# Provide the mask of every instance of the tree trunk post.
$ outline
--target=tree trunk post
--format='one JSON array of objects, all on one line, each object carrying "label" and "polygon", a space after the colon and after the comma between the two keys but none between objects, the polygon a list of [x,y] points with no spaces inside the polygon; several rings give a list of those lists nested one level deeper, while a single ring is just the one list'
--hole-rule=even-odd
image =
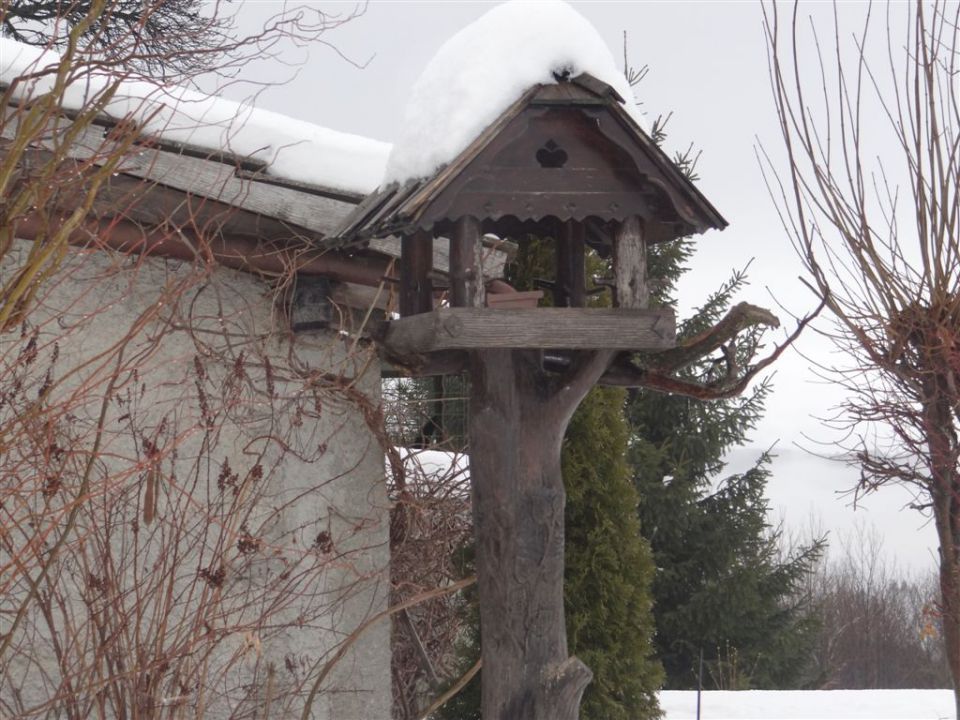
[{"label": "tree trunk post", "polygon": [[482,715],[485,720],[577,720],[581,696],[593,675],[580,660],[568,656],[563,597],[565,494],[560,464],[562,439],[571,415],[593,382],[562,386],[559,393],[541,370],[540,352],[500,349],[474,351],[471,355],[470,439],[471,471],[482,638]]},{"label": "tree trunk post", "polygon": [[[539,350],[481,349],[470,353],[470,458],[481,624],[482,681],[481,713],[484,720],[578,720],[581,696],[593,673],[577,658],[568,656],[564,608],[564,517],[565,495],[561,466],[561,443],[575,408],[607,369],[615,351],[589,351],[576,354],[570,370],[561,376],[544,373]],[[639,217],[627,219],[617,230],[614,252],[617,306],[624,308],[644,308],[648,303],[646,249]],[[582,224],[570,222],[561,229],[558,247],[557,299],[563,304],[584,303],[584,240]]]}]

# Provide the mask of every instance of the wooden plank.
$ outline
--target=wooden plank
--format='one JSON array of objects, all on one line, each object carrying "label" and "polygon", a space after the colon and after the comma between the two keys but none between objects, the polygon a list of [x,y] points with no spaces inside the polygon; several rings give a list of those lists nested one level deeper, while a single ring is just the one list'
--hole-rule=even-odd
[{"label": "wooden plank", "polygon": [[[416,306],[415,313],[424,313],[432,311],[434,306],[432,281],[430,277],[433,267],[432,263],[433,255],[433,236],[431,231],[416,231],[413,236],[416,249],[411,259],[411,263],[416,283]],[[401,273],[404,261],[401,257]]]},{"label": "wooden plank", "polygon": [[400,240],[401,250],[401,256],[399,270],[399,284],[398,293],[399,313],[403,317],[417,314],[418,289],[413,257],[416,252],[416,246],[415,235],[402,236]]},{"label": "wooden plank", "polygon": [[[265,241],[276,241],[298,247],[323,246],[324,236],[265,215],[248,211],[216,200],[195,195],[188,195],[179,190],[121,173],[111,177],[100,187],[92,207],[91,215],[100,219],[119,216],[146,225],[166,224],[183,229],[192,229],[208,237],[214,232],[223,235],[252,237]],[[55,153],[47,149],[31,148],[20,158],[27,167],[42,167],[54,162]],[[65,196],[58,199],[64,212],[68,213],[74,208]],[[0,137],[0,157],[4,152],[9,141]],[[86,161],[66,159],[76,167],[81,168]]]},{"label": "wooden plank", "polygon": [[[242,209],[261,214],[325,235],[333,235],[356,204],[270,183],[238,178],[236,165],[187,155],[150,146],[141,145],[126,153],[118,171],[188,193],[221,201]],[[61,136],[70,125],[70,121],[63,117],[56,127],[37,139],[40,145],[48,150],[65,152],[71,158],[97,163],[116,151],[117,145],[104,138],[104,128],[96,125],[85,126],[68,148],[63,148]],[[2,137],[12,139],[19,130],[19,117],[8,109],[2,125]]]},{"label": "wooden plank", "polygon": [[453,233],[449,241],[450,257],[450,266],[449,275],[450,291],[449,304],[456,307],[468,307],[473,306],[473,297],[476,286],[475,278],[478,273],[477,260],[474,243],[479,239],[479,229],[474,218],[466,216],[456,222]]},{"label": "wooden plank", "polygon": [[302,192],[315,196],[343,201],[351,205],[351,211],[365,196],[361,193],[343,190],[327,186],[272,175],[267,167],[255,169],[247,169],[237,164],[235,174],[240,180],[249,180],[263,184],[276,185],[286,189]]},{"label": "wooden plank", "polygon": [[666,350],[675,346],[675,317],[670,309],[549,308],[501,310],[482,308],[442,308],[433,311],[388,322],[383,343],[390,352],[402,355],[448,350],[494,348],[579,349],[612,349],[642,351]]},{"label": "wooden plank", "polygon": [[[333,235],[356,206],[348,202],[323,197],[316,194],[317,188],[310,186],[308,192],[275,184],[279,179],[253,176],[239,171],[237,165],[212,159],[185,156],[168,149],[141,146],[124,159],[119,171],[132,177],[153,181],[172,189],[212,199],[326,236]],[[75,140],[67,149],[69,156],[77,160],[95,162],[99,158],[105,158],[117,146],[104,138],[106,129],[98,125],[88,125],[80,130]],[[498,248],[488,239],[484,239],[483,270],[485,277],[502,277],[505,265],[515,248],[512,243],[501,241]],[[62,150],[62,135],[72,125],[68,118],[59,118],[56,126],[47,127],[38,141],[48,151]],[[400,240],[394,236],[370,239],[368,246],[374,251],[396,258],[400,258]],[[0,138],[13,139],[18,132],[20,119],[15,108],[6,107],[0,129]],[[437,237],[434,248],[434,270],[444,273],[449,271],[449,240]]]},{"label": "wooden plank", "polygon": [[590,92],[594,93],[601,98],[609,96],[619,103],[623,103],[628,102],[616,90],[606,83],[587,73],[583,73],[571,79],[571,84],[578,86]]},{"label": "wooden plank", "polygon": [[353,208],[354,204],[272,184],[240,179],[235,175],[236,167],[197,158],[153,150],[149,150],[127,157],[121,166],[121,171],[196,195],[212,198],[246,210],[269,216],[326,235],[332,235]]},{"label": "wooden plank", "polygon": [[649,291],[647,281],[647,248],[644,240],[641,220],[634,215],[625,219],[616,230],[613,251],[613,268],[615,289],[614,302],[616,308],[646,308],[649,302]]},{"label": "wooden plank", "polygon": [[[78,129],[73,128],[73,122],[65,116],[59,115],[46,122],[36,135],[30,137],[31,143],[53,151],[59,150],[62,158],[64,140],[61,136],[72,130],[75,134],[69,148],[69,156],[79,159],[89,159],[96,156],[105,157],[115,145],[104,140],[107,129],[101,125],[90,123]],[[8,105],[3,108],[3,119],[0,125],[0,137],[11,140],[19,136],[22,130],[22,121],[25,115],[23,110],[15,106]]]},{"label": "wooden plank", "polygon": [[[186,142],[171,141],[152,133],[138,133],[138,137],[148,141],[150,145],[181,154],[186,154],[207,159],[215,159],[219,162],[230,164],[253,172],[265,170],[268,163],[262,159],[243,156],[226,149],[215,150]],[[0,109],[0,114],[6,123],[16,123],[20,117],[32,107],[39,98],[34,98],[24,102],[13,100]],[[100,140],[124,121],[102,112],[91,119],[86,126],[93,128]],[[86,111],[60,107],[58,111],[58,118],[64,118],[71,124]],[[47,132],[54,123],[45,123],[40,130]],[[8,89],[9,83],[0,82],[0,91]],[[128,126],[132,132],[141,129],[135,123]]]}]

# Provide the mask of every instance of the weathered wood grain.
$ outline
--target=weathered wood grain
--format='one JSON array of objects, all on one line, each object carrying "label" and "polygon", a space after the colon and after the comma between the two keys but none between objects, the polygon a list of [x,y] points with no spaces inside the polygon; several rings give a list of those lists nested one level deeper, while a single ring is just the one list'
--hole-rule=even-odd
[{"label": "weathered wood grain", "polygon": [[483,254],[482,237],[479,221],[471,216],[467,216],[457,221],[453,236],[450,240],[450,268],[451,304],[455,307],[483,307],[485,291],[482,273],[482,258]]},{"label": "weathered wood grain", "polygon": [[563,436],[567,419],[554,409],[542,392],[538,353],[528,351],[486,350],[472,354],[470,377],[470,448],[476,551],[483,658],[482,715],[497,720],[571,720],[577,716],[576,705],[559,715],[555,707],[557,689],[549,672],[568,659],[562,588],[564,565],[564,495],[558,439]]},{"label": "weathered wood grain", "polygon": [[433,237],[429,232],[417,231],[412,235],[401,238],[401,251],[399,297],[399,312],[402,317],[428,313],[433,309],[433,287],[429,275],[432,268],[433,249]]},{"label": "weathered wood grain", "polygon": [[617,308],[646,308],[649,301],[649,291],[647,281],[647,248],[643,235],[641,220],[634,215],[625,219],[616,230],[613,251],[613,266],[615,290],[614,303]]},{"label": "weathered wood grain", "polygon": [[557,268],[554,298],[556,307],[584,307],[586,303],[585,282],[585,225],[575,220],[566,220],[557,239]]},{"label": "weathered wood grain", "polygon": [[583,353],[577,371],[557,383],[544,376],[539,351],[488,349],[470,353],[469,443],[482,644],[482,716],[494,720],[577,720],[581,696],[593,674],[580,660],[569,656],[564,615],[564,512],[565,498],[560,447],[570,417],[608,361],[609,352]]},{"label": "weathered wood grain", "polygon": [[486,308],[441,308],[434,311],[390,321],[383,341],[391,353],[399,355],[426,353],[443,350],[501,348],[570,349],[616,349],[642,351],[664,350],[673,347],[675,342],[675,318],[670,309],[546,308],[501,310]]},{"label": "weathered wood grain", "polygon": [[[119,172],[174,188],[190,194],[209,198],[287,222],[324,235],[332,235],[356,204],[278,185],[273,177],[270,183],[237,177],[239,166],[235,163],[222,161],[213,156],[205,158],[178,153],[169,149],[144,144],[125,154]],[[43,148],[63,153],[74,159],[97,163],[98,159],[107,159],[118,147],[104,136],[104,127],[92,125],[80,129],[67,147],[63,147],[63,137],[71,123],[67,118],[59,118],[38,141]],[[4,120],[0,125],[2,137],[10,139],[17,135],[20,117],[7,107]]]}]

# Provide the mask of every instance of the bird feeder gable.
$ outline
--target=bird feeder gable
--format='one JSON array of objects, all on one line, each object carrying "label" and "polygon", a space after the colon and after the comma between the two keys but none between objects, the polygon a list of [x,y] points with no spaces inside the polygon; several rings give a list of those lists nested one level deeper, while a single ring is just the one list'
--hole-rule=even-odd
[{"label": "bird feeder gable", "polygon": [[344,231],[367,237],[392,233],[408,235],[420,230],[440,234],[448,232],[461,217],[478,218],[485,231],[507,233],[521,225],[538,224],[546,220],[610,223],[638,216],[655,231],[647,239],[655,242],[726,226],[726,221],[624,109],[619,95],[608,85],[586,74],[572,80],[532,87],[451,162],[428,179],[413,181],[378,192],[349,222]]}]

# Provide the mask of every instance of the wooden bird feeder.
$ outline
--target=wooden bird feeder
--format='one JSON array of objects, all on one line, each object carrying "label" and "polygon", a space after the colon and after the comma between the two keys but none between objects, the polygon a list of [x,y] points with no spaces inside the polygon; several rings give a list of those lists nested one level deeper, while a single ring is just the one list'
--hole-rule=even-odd
[{"label": "wooden bird feeder", "polygon": [[[349,218],[343,236],[353,239],[398,235],[402,240],[399,298],[400,319],[391,323],[385,345],[401,344],[404,352],[501,347],[519,348],[580,347],[657,350],[669,347],[674,339],[673,316],[668,310],[647,309],[646,245],[726,226],[726,221],[625,111],[622,98],[608,85],[585,74],[567,81],[532,87],[449,164],[432,177],[389,186],[369,196]],[[529,235],[555,238],[557,269],[549,324],[554,338],[547,346],[528,315],[503,315],[503,308],[531,307],[532,295],[511,298],[507,292],[487,295],[481,276],[484,233],[522,240]],[[585,248],[589,246],[605,257],[613,256],[615,314],[586,308]],[[450,237],[449,291],[445,307],[437,308],[431,275],[434,237]],[[429,328],[445,328],[444,336],[431,338]],[[499,337],[491,337],[490,328],[500,329]]]},{"label": "wooden bird feeder", "polygon": [[[564,496],[559,447],[570,418],[584,396],[624,353],[667,351],[675,345],[675,319],[669,308],[648,308],[647,245],[726,226],[727,222],[625,111],[622,98],[609,86],[588,75],[530,88],[457,157],[429,178],[386,187],[369,196],[348,219],[342,236],[351,241],[395,235],[402,239],[398,318],[389,322],[379,341],[390,358],[420,358],[403,364],[428,374],[452,365],[430,359],[459,357],[454,367],[470,371],[470,468],[473,493],[483,661],[482,713],[485,720],[574,720],[591,673],[579,659],[568,657],[563,609],[563,538]],[[552,308],[532,308],[531,297],[511,298],[483,277],[483,236],[488,233],[522,242],[529,236],[554,239],[557,265]],[[613,308],[587,308],[585,261],[588,246],[613,262]],[[434,237],[450,238],[449,285],[445,303],[438,307],[432,271]],[[548,367],[545,353],[564,362]]]}]

